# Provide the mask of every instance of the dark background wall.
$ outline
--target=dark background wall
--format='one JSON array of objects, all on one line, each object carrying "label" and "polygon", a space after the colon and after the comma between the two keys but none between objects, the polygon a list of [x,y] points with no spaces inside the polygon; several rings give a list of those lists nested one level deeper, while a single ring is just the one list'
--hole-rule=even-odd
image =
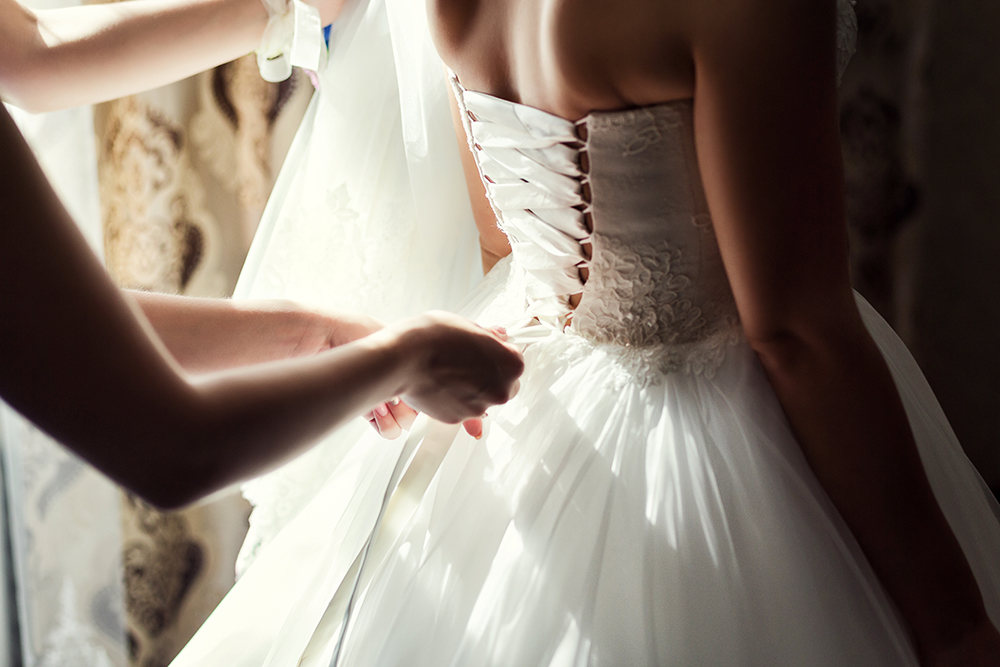
[{"label": "dark background wall", "polygon": [[1000,5],[979,0],[858,0],[859,44],[842,86],[842,126],[847,183],[848,220],[852,233],[852,260],[856,286],[891,322],[915,354],[968,454],[995,490],[1000,481],[1000,219]]}]

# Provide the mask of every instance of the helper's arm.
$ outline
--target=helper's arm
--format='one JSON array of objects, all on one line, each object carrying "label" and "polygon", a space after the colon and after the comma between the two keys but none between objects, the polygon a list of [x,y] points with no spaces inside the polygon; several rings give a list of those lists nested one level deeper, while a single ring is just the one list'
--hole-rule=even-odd
[{"label": "helper's arm", "polygon": [[[48,10],[31,11],[14,0],[0,0],[0,99],[35,112],[101,102],[168,84],[250,53],[259,46],[268,17],[261,0],[140,0]],[[345,0],[310,0],[320,11],[325,25],[337,17]]]},{"label": "helper's arm", "polygon": [[276,300],[262,301],[240,301],[167,295],[147,292],[129,291],[130,296],[136,301],[166,347],[185,370],[196,373],[210,372],[245,365],[310,355],[357,340],[382,328],[382,323],[365,315],[344,311],[317,311],[307,309],[293,302]]},{"label": "helper's arm", "polygon": [[517,353],[484,330],[450,315],[425,316],[383,329],[373,335],[303,359],[263,364],[197,378],[186,375],[168,354],[129,295],[115,288],[51,189],[8,114],[0,107],[0,392],[4,400],[119,483],[159,506],[175,507],[233,483],[261,473],[305,449],[334,426],[400,394],[411,405],[449,423],[482,414],[488,405],[508,399],[523,365]]}]

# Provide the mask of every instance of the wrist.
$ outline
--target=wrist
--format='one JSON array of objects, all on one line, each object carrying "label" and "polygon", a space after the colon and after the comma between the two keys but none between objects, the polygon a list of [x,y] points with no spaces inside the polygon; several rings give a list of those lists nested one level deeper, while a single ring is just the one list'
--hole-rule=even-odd
[{"label": "wrist", "polygon": [[396,395],[406,393],[421,373],[426,364],[427,352],[429,348],[425,327],[414,326],[409,321],[403,324],[388,326],[358,341],[377,355],[391,369],[390,374],[395,389],[391,392]]},{"label": "wrist", "polygon": [[256,46],[262,37],[270,16],[267,6],[262,0],[241,0],[247,21],[254,27],[255,33]]}]

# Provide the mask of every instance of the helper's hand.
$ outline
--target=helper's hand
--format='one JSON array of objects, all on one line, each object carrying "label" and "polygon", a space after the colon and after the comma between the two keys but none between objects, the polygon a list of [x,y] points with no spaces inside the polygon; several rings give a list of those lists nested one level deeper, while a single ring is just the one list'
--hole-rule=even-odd
[{"label": "helper's hand", "polygon": [[374,429],[384,437],[388,439],[395,439],[405,430],[409,430],[413,423],[418,413],[399,398],[395,397],[389,401],[378,405],[364,416]]},{"label": "helper's hand", "polygon": [[[404,431],[409,431],[418,413],[398,397],[394,397],[390,401],[380,404],[363,416],[376,431],[388,439],[395,439]],[[467,433],[477,439],[481,438],[483,433],[483,424],[482,417],[474,417],[463,422],[463,426]],[[499,341],[507,341],[506,328],[499,326],[495,326],[488,329]]]},{"label": "helper's hand", "polygon": [[501,332],[482,328],[463,318],[445,312],[432,312],[387,328],[380,335],[396,337],[397,347],[410,363],[409,379],[400,396],[409,406],[445,423],[454,423],[481,417],[489,406],[506,402],[517,392],[517,379],[523,371],[523,361],[519,352],[513,347],[500,340]]}]

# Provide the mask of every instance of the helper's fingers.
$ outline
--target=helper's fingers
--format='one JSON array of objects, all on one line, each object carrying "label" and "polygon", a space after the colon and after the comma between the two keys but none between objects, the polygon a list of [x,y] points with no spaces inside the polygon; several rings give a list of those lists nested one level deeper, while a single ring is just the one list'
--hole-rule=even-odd
[{"label": "helper's fingers", "polygon": [[398,425],[404,430],[409,430],[412,426],[418,414],[418,413],[399,398],[395,398],[387,403],[388,409]]},{"label": "helper's fingers", "polygon": [[514,381],[511,387],[508,400],[514,398],[517,394],[520,388],[520,379]]},{"label": "helper's fingers", "polygon": [[374,409],[374,415],[377,429],[382,436],[387,439],[395,439],[402,433],[402,429],[397,422],[389,408],[389,404],[381,403]]},{"label": "helper's fingers", "polygon": [[483,425],[482,418],[472,418],[463,422],[463,427],[469,435],[478,440],[483,437]]}]

